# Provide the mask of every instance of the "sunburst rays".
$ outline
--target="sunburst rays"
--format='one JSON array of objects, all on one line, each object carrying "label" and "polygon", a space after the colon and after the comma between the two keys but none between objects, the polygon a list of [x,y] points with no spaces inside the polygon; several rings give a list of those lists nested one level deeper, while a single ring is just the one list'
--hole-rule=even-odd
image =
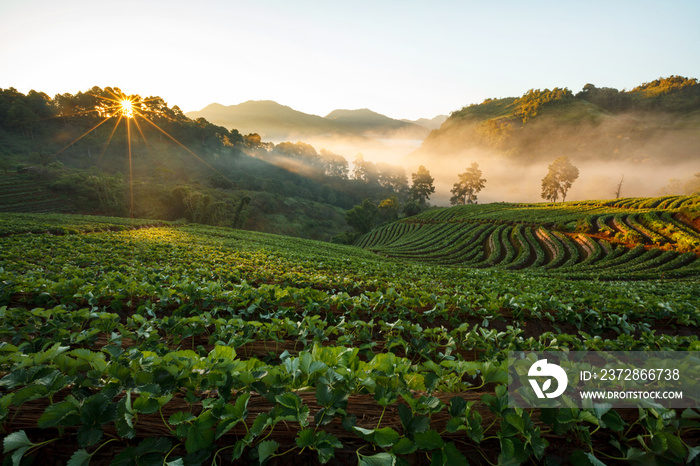
[{"label": "sunburst rays", "polygon": [[99,122],[68,144],[55,153],[52,158],[61,153],[110,120],[117,119],[98,160],[100,161],[121,123],[125,125],[127,158],[129,173],[129,206],[130,218],[133,218],[134,206],[133,177],[132,148],[132,134],[131,121],[135,124],[137,130],[150,152],[150,148],[146,136],[139,123],[139,119],[146,122],[184,150],[208,168],[233,184],[231,180],[218,170],[212,166],[172,135],[165,130],[154,121],[154,117],[161,117],[165,116],[161,110],[151,108],[148,103],[161,100],[156,97],[144,99],[137,95],[127,95],[117,88],[104,88],[104,93],[100,95],[93,93],[87,94],[97,99],[94,108],[60,116],[66,117],[82,115],[88,115],[92,113],[101,118]]}]

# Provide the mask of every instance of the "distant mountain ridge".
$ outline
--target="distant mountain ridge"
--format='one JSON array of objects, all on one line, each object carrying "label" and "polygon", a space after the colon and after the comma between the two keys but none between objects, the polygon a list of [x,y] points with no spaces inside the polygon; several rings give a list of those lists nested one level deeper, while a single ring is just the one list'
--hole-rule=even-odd
[{"label": "distant mountain ridge", "polygon": [[429,133],[429,128],[405,121],[393,119],[368,109],[367,108],[354,110],[334,110],[324,118],[340,123],[357,131],[365,135],[371,135],[379,137],[383,137],[409,139],[424,139]]},{"label": "distant mountain ridge", "polygon": [[211,104],[199,111],[189,112],[185,115],[193,119],[202,117],[214,124],[237,130],[242,134],[257,133],[265,140],[303,139],[324,136],[343,136],[357,138],[372,137],[370,138],[424,139],[433,128],[408,121],[396,120],[368,109],[348,110],[335,110],[323,117],[298,111],[270,100],[252,101],[226,106],[216,103]]},{"label": "distant mountain ridge", "polygon": [[431,119],[423,118],[416,120],[412,120],[402,119],[401,121],[407,122],[409,123],[413,123],[417,125],[425,127],[431,130],[440,128],[441,125],[448,119],[448,115],[439,115]]},{"label": "distant mountain ridge", "polygon": [[237,105],[225,106],[217,103],[212,104],[197,112],[189,112],[185,115],[194,119],[202,117],[214,124],[223,126],[229,129],[236,128],[241,134],[258,133],[266,140],[273,139],[284,139],[290,136],[303,137],[320,134],[349,134],[353,131],[336,122],[330,121],[316,115],[307,114],[269,100],[257,101],[250,100]]}]

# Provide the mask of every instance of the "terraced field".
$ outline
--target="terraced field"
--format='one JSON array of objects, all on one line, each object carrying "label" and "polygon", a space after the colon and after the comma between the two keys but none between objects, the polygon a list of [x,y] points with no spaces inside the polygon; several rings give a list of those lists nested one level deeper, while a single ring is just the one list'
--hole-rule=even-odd
[{"label": "terraced field", "polygon": [[361,237],[356,244],[382,256],[442,265],[480,268],[493,267],[585,279],[635,279],[697,275],[700,271],[700,230],[696,215],[689,212],[700,204],[700,197],[677,196],[663,198],[578,202],[549,206],[541,204],[512,205],[506,204],[465,206],[433,210],[377,229]]},{"label": "terraced field", "polygon": [[[691,211],[569,204],[562,206],[482,206],[437,210],[380,229],[362,239],[376,251],[385,246],[389,259],[366,249],[231,229],[140,220],[64,215],[0,214],[0,416],[5,464],[87,465],[357,464],[362,466],[540,464],[694,464],[700,456],[700,407],[677,410],[663,408],[613,409],[607,404],[584,409],[566,407],[532,410],[508,407],[508,352],[513,351],[700,351],[700,283],[693,252],[683,253],[677,240],[655,246],[651,232],[672,240],[673,234],[696,235]],[[639,247],[630,248],[617,230],[606,241],[602,225],[611,228],[631,215],[648,229]],[[642,280],[568,280],[582,276],[612,276],[612,272]],[[571,233],[569,227],[594,228],[595,232]],[[687,377],[699,377],[698,368],[689,367]],[[608,270],[595,265],[607,259]],[[666,231],[649,220],[663,221]]]},{"label": "terraced field", "polygon": [[0,212],[16,212],[45,213],[49,212],[70,213],[72,211],[65,199],[58,197],[43,183],[34,179],[21,175],[14,174],[10,175],[0,175]]}]

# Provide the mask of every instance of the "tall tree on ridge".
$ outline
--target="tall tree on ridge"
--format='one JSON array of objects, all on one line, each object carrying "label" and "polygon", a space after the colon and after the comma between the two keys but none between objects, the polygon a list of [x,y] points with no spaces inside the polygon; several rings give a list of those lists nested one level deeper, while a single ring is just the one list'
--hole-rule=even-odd
[{"label": "tall tree on ridge", "polygon": [[459,178],[457,183],[455,183],[451,191],[453,195],[450,201],[452,205],[462,204],[473,204],[478,199],[476,194],[484,188],[486,180],[481,178],[482,172],[479,168],[478,163],[474,162],[464,173],[458,175]]},{"label": "tall tree on ridge", "polygon": [[418,168],[417,172],[412,174],[412,186],[410,190],[412,197],[421,205],[425,205],[431,194],[435,192],[435,188],[433,184],[434,180],[427,168],[422,165]]}]

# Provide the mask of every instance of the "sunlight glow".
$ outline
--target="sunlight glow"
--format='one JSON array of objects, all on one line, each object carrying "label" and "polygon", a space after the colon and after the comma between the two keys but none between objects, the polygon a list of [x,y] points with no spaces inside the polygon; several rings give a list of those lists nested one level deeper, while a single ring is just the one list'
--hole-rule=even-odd
[{"label": "sunlight glow", "polygon": [[[157,105],[163,101],[159,98],[142,99],[137,95],[126,95],[117,88],[105,88],[106,95],[102,93],[88,94],[98,100],[94,108],[67,115],[74,116],[95,112],[102,120],[60,150],[53,154],[54,157],[92,132],[112,118],[117,118],[98,161],[102,158],[115,133],[123,120],[125,125],[129,179],[129,205],[130,217],[133,218],[134,211],[133,171],[132,156],[132,140],[131,121],[132,119],[146,147],[150,150],[148,142],[137,117],[139,117],[185,150],[208,168],[233,184],[231,180],[192,151],[153,121],[153,117],[169,118],[167,113],[163,113]],[[149,102],[155,102],[154,106],[148,106]]]},{"label": "sunlight glow", "polygon": [[133,102],[130,100],[126,99],[119,101],[120,107],[120,111],[122,115],[123,116],[129,118],[133,118],[134,114]]}]

